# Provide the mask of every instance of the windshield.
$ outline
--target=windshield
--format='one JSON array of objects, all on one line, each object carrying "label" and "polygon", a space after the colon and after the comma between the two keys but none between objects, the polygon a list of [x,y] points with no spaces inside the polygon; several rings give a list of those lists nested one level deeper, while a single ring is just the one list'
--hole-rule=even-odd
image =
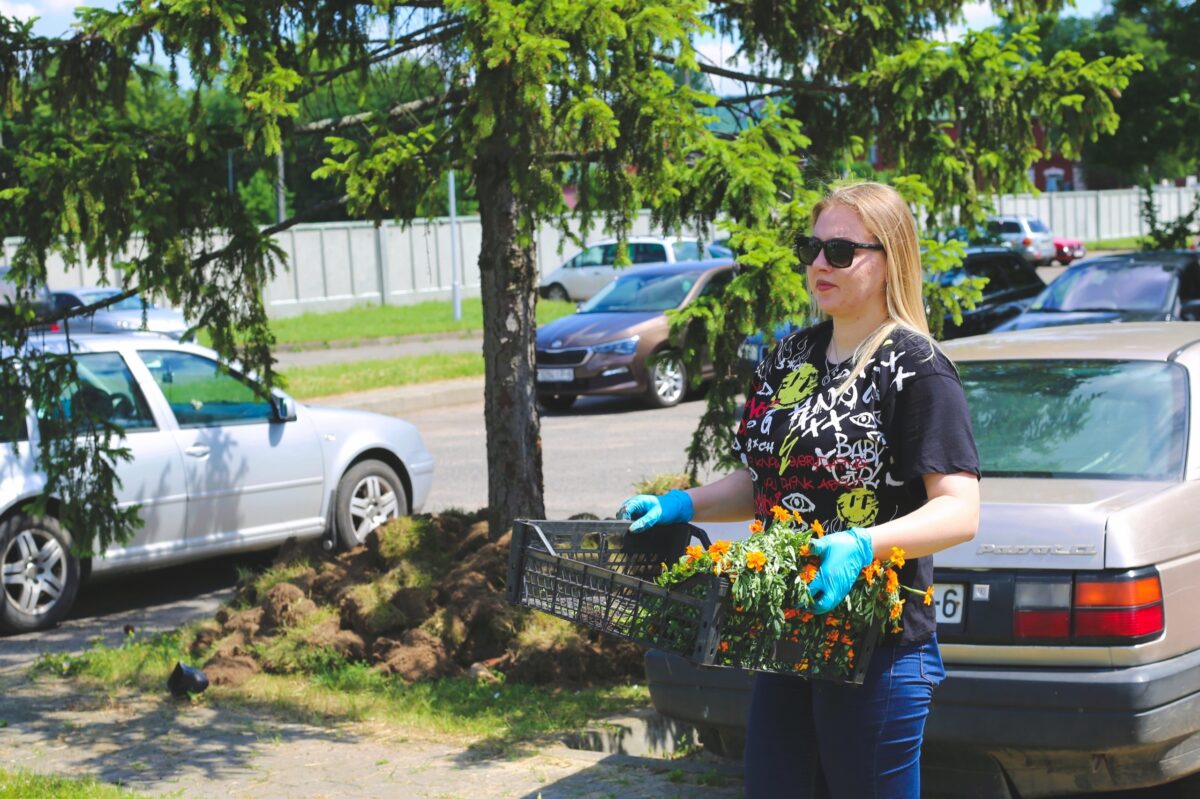
[{"label": "windshield", "polygon": [[970,410],[983,473],[992,476],[1033,476],[1059,478],[1181,479],[1187,421],[1185,371],[1176,364],[1136,361],[1004,361],[960,363],[960,374]]},{"label": "windshield", "polygon": [[1168,304],[1168,298],[1173,296],[1176,277],[1174,271],[1158,266],[1132,266],[1127,263],[1115,266],[1068,270],[1043,291],[1031,306],[1031,310],[1070,311],[1099,310],[1116,310],[1154,312],[1164,310]]},{"label": "windshield", "polygon": [[[122,292],[115,289],[108,289],[104,290],[97,290],[77,292],[77,297],[85,305],[91,305]],[[104,310],[115,311],[141,311],[143,307],[143,301],[137,294],[109,306]],[[155,307],[152,303],[145,303],[145,307],[151,309]]]},{"label": "windshield", "polygon": [[678,307],[698,280],[698,274],[686,273],[682,274],[657,274],[643,275],[631,274],[620,277],[608,285],[580,308],[579,313],[622,312],[646,312],[663,311]]}]

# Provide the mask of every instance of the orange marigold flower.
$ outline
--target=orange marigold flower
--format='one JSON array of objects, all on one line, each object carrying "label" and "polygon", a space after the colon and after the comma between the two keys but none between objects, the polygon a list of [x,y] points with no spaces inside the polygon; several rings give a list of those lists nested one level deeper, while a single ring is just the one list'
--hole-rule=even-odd
[{"label": "orange marigold flower", "polygon": [[806,658],[799,660],[795,665],[796,671],[804,671],[808,670],[809,666],[809,660]]},{"label": "orange marigold flower", "polygon": [[806,611],[801,614],[800,619],[801,623],[806,623],[810,621],[814,618],[814,614],[810,612]]},{"label": "orange marigold flower", "polygon": [[837,618],[832,615],[826,618],[826,625],[835,627],[840,625],[841,621]]},{"label": "orange marigold flower", "polygon": [[761,571],[766,564],[767,560],[765,553],[753,551],[746,554],[746,564],[748,568],[757,571]]},{"label": "orange marigold flower", "polygon": [[902,614],[904,605],[906,600],[900,600],[897,604],[893,605],[890,611],[890,620],[896,621]]},{"label": "orange marigold flower", "polygon": [[737,605],[734,608],[734,609],[736,613],[742,613],[744,610],[743,606]]},{"label": "orange marigold flower", "polygon": [[759,520],[756,519],[750,523],[749,530],[751,534],[758,534],[763,532],[764,528],[763,523]]},{"label": "orange marigold flower", "polygon": [[794,511],[793,516],[794,520],[799,524],[805,524],[804,519],[799,511]]},{"label": "orange marigold flower", "polygon": [[905,564],[905,551],[898,547],[893,546],[891,552],[891,559],[897,568],[902,568]]},{"label": "orange marigold flower", "polygon": [[797,609],[793,608],[785,608],[783,614],[785,620],[790,620],[799,616],[801,612]]},{"label": "orange marigold flower", "polygon": [[825,661],[829,661],[831,657],[832,653],[832,648],[827,648],[823,650],[822,656]]},{"label": "orange marigold flower", "polygon": [[930,586],[926,589],[923,600],[924,605],[931,605],[933,601],[933,596],[934,590],[933,586]]},{"label": "orange marigold flower", "polygon": [[809,584],[814,580],[818,573],[818,569],[816,565],[810,563],[803,567],[800,572],[800,578],[805,584]]},{"label": "orange marigold flower", "polygon": [[701,545],[697,544],[687,546],[686,550],[686,554],[690,562],[697,560],[704,555],[705,551]]},{"label": "orange marigold flower", "polygon": [[823,537],[825,532],[820,520],[813,520],[811,527],[817,537]]},{"label": "orange marigold flower", "polygon": [[729,643],[726,641],[721,641],[718,647],[719,650],[723,652],[728,651],[729,647]]},{"label": "orange marigold flower", "polygon": [[892,569],[888,569],[886,573],[886,591],[891,592],[898,590],[899,584],[898,574]]},{"label": "orange marigold flower", "polygon": [[847,651],[847,657],[848,663],[852,665],[854,660],[855,654],[852,648]]},{"label": "orange marigold flower", "polygon": [[825,639],[827,643],[832,644],[836,643],[839,639],[839,634],[837,630],[832,630],[826,634]]},{"label": "orange marigold flower", "polygon": [[804,545],[799,547],[797,551],[800,556],[810,556],[810,548],[808,545]]},{"label": "orange marigold flower", "polygon": [[868,585],[872,585],[874,581],[875,575],[872,566],[869,565],[863,569],[861,573],[861,578],[865,580]]},{"label": "orange marigold flower", "polygon": [[780,522],[786,522],[791,520],[792,516],[791,512],[780,506],[777,505],[772,507],[772,512],[776,520]]},{"label": "orange marigold flower", "polygon": [[853,640],[850,636],[843,634],[840,639],[841,643],[848,645],[853,645]]},{"label": "orange marigold flower", "polygon": [[712,543],[708,550],[709,554],[714,557],[722,556],[730,550],[731,545],[729,541],[723,540],[719,540],[713,543]]}]

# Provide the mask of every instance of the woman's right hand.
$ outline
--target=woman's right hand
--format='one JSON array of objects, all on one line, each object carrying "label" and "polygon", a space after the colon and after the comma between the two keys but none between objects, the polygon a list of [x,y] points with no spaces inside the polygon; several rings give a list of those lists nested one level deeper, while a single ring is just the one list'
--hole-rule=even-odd
[{"label": "woman's right hand", "polygon": [[636,533],[658,524],[685,523],[691,521],[694,515],[693,501],[687,492],[677,489],[660,496],[642,494],[634,496],[623,503],[617,514],[617,518],[634,520],[629,529],[630,533]]}]

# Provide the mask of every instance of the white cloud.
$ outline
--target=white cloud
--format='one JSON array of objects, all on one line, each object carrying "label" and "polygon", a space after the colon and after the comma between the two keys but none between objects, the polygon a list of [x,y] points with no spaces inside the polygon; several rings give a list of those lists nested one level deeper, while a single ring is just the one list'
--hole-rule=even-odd
[{"label": "white cloud", "polygon": [[19,18],[24,20],[41,15],[37,7],[29,3],[19,2],[15,3],[8,0],[0,0],[0,15]]},{"label": "white cloud", "polygon": [[42,4],[48,8],[57,11],[72,11],[77,7],[94,5],[94,3],[81,3],[77,0],[43,0]]}]

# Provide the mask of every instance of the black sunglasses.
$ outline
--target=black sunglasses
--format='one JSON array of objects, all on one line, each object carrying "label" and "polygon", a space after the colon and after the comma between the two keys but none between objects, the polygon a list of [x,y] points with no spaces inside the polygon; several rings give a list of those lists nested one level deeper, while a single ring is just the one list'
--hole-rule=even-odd
[{"label": "black sunglasses", "polygon": [[856,249],[884,250],[884,245],[873,243],[861,243],[839,238],[823,240],[813,236],[801,236],[796,239],[795,250],[802,265],[808,266],[814,263],[820,252],[824,249],[826,259],[830,266],[839,269],[848,267],[852,264]]}]

